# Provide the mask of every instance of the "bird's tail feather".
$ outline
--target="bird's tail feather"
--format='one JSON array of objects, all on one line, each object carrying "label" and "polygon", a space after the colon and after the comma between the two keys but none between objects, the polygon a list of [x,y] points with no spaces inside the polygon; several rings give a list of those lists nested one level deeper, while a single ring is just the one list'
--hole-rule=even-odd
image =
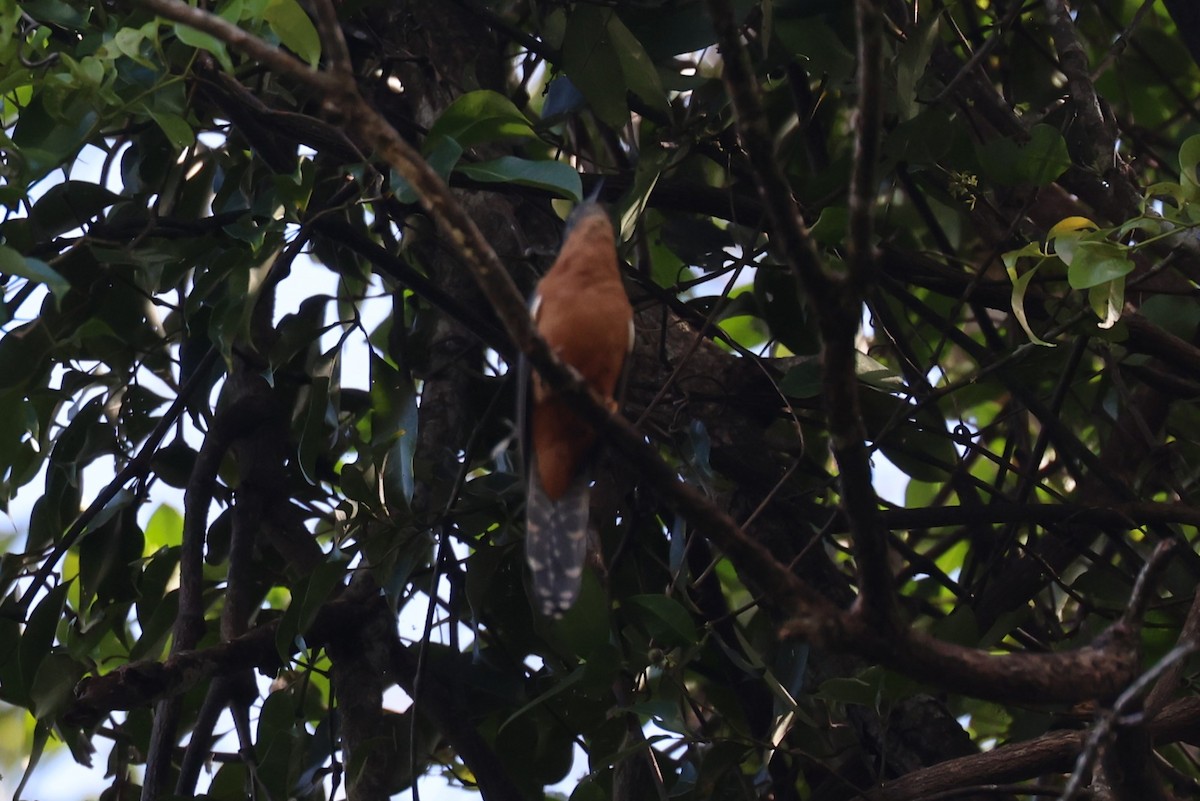
[{"label": "bird's tail feather", "polygon": [[543,614],[558,619],[574,603],[580,592],[583,566],[586,557],[589,508],[590,482],[586,474],[578,477],[558,500],[551,500],[543,490],[535,466],[530,472],[530,484],[527,500],[526,555],[531,572],[534,594]]}]

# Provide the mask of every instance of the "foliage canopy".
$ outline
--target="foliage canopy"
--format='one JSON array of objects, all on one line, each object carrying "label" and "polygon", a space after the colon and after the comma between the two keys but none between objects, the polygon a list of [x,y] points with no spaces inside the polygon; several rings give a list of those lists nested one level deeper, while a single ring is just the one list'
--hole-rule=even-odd
[{"label": "foliage canopy", "polygon": [[[80,762],[108,743],[106,799],[186,797],[383,799],[434,772],[494,799],[536,798],[570,774],[573,799],[993,797],[978,786],[1010,783],[1007,792],[1153,799],[1200,793],[1200,702],[1193,688],[1200,439],[1200,254],[1193,231],[1200,218],[1200,16],[1185,2],[931,3],[806,0],[644,2],[225,0],[192,8],[175,0],[90,4],[29,0],[0,8],[1,275],[0,502],[23,522],[0,559],[0,728],[25,734],[4,770],[65,745]],[[553,259],[566,207],[597,189],[613,209],[638,331],[622,416],[607,426],[594,492],[595,549],[580,602],[559,622],[531,611],[522,552],[524,482],[514,428],[518,354],[524,354],[597,422],[606,416],[548,357],[513,306]],[[870,472],[888,462],[905,478],[879,499]],[[416,702],[390,711],[381,698],[396,683]],[[232,724],[240,749],[213,743]]]}]

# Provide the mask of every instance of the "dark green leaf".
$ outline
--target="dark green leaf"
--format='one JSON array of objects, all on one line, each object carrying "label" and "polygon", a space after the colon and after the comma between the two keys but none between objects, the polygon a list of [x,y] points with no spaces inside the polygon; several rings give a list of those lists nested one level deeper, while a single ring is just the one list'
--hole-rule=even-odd
[{"label": "dark green leaf", "polygon": [[96,184],[82,181],[66,181],[51,188],[36,203],[30,213],[30,219],[33,235],[40,239],[49,239],[82,226],[95,218],[104,210],[120,200],[119,196]]},{"label": "dark green leaf", "polygon": [[65,654],[51,652],[39,665],[29,690],[32,712],[40,721],[59,715],[74,697],[74,689],[80,678],[87,672],[84,666]]},{"label": "dark green leaf", "polygon": [[638,616],[639,621],[653,638],[666,645],[689,645],[698,642],[699,636],[691,616],[679,602],[669,597],[661,595],[640,595],[625,599],[623,604]]},{"label": "dark green leaf", "polygon": [[582,201],[582,183],[578,173],[567,164],[556,161],[534,161],[506,155],[494,160],[476,164],[459,164],[458,172],[476,181],[494,183],[509,183],[543,189],[568,199]]},{"label": "dark green leaf", "polygon": [[22,10],[33,18],[43,23],[52,24],[71,29],[78,29],[84,26],[91,14],[91,10],[72,3],[62,2],[62,0],[28,0],[21,3]]},{"label": "dark green leaf", "polygon": [[64,582],[49,590],[32,611],[21,638],[19,656],[20,672],[24,686],[31,691],[39,667],[49,654],[56,637],[57,628],[61,618],[70,582]]},{"label": "dark green leaf", "polygon": [[762,319],[766,321],[772,337],[789,349],[793,354],[804,355],[819,352],[820,344],[814,323],[810,321],[806,305],[802,300],[801,288],[794,273],[789,269],[764,267],[757,269],[754,278],[754,296]]},{"label": "dark green leaf", "polygon": [[345,577],[348,558],[341,553],[334,557],[323,561],[294,588],[291,601],[276,631],[276,648],[282,659],[288,661],[298,644],[302,643],[304,633],[312,623],[320,609]]},{"label": "dark green leaf", "polygon": [[821,391],[821,380],[822,372],[819,359],[811,356],[803,363],[788,370],[780,382],[780,389],[787,395],[800,399],[816,397]]},{"label": "dark green leaf", "polygon": [[[443,136],[431,136],[426,139],[426,159],[431,169],[448,182],[449,176],[463,153],[463,147],[457,140]],[[405,203],[416,203],[419,199],[416,192],[400,174],[392,173],[393,190],[398,200]]]},{"label": "dark green leaf", "polygon": [[443,137],[454,140],[461,148],[466,149],[481,144],[509,138],[531,138],[535,135],[526,116],[505,96],[491,90],[478,90],[461,95],[441,114],[429,131],[424,151],[427,155],[432,152],[434,144]]},{"label": "dark green leaf", "polygon": [[609,33],[609,18],[617,12],[612,8],[585,3],[576,5],[569,15],[562,49],[563,57],[562,67],[573,83],[587,99],[594,113],[609,126],[619,127],[628,121],[629,111],[626,99],[627,85],[625,81],[620,58]]},{"label": "dark green leaf", "polygon": [[1041,186],[1051,183],[1071,165],[1070,158],[1065,141],[1057,129],[1045,124],[1038,124],[1031,129],[1027,140],[997,139],[977,147],[977,155],[987,174],[994,180],[1006,186],[1025,184]]},{"label": "dark green leaf", "polygon": [[623,23],[616,13],[609,15],[607,31],[620,61],[622,74],[629,90],[646,104],[663,113],[669,112],[670,105],[657,70],[642,44]]},{"label": "dark green leaf", "polygon": [[70,289],[70,283],[46,263],[34,258],[25,258],[12,249],[0,244],[0,273],[21,277],[35,282],[44,284],[51,292],[59,303]]}]

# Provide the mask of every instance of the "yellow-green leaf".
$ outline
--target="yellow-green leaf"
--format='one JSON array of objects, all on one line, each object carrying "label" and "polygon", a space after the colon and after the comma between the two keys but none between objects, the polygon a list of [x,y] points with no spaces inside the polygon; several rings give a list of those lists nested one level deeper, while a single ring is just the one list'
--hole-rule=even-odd
[{"label": "yellow-green leaf", "polygon": [[226,71],[233,72],[233,65],[225,44],[211,35],[178,22],[174,26],[175,34],[180,41],[189,46],[204,50],[212,54]]},{"label": "yellow-green leaf", "polygon": [[320,39],[316,29],[308,15],[295,0],[270,0],[263,12],[263,19],[279,39],[282,44],[311,66],[316,67],[319,61],[321,53]]}]

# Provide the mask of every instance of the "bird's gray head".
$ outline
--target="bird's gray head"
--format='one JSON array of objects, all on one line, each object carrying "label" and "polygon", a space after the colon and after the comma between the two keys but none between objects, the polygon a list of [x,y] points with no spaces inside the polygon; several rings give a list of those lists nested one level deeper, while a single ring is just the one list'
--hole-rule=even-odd
[{"label": "bird's gray head", "polygon": [[563,234],[564,241],[570,235],[573,229],[583,221],[595,217],[608,218],[608,211],[596,201],[589,198],[575,207],[567,219]]}]

